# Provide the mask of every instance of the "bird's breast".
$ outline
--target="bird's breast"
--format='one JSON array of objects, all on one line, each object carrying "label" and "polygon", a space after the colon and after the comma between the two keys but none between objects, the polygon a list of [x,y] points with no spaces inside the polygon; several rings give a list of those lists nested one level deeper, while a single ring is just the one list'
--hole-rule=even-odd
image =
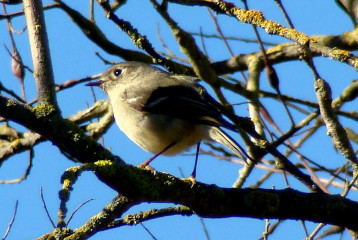
[{"label": "bird's breast", "polygon": [[167,150],[164,154],[169,155],[177,154],[189,148],[208,136],[208,127],[203,125],[193,124],[183,120],[160,114],[154,114],[141,111],[132,107],[126,102],[117,101],[113,103],[112,102],[115,119],[118,126],[129,138],[143,149],[147,151],[155,154],[162,151],[165,147],[174,142],[177,142],[174,146]]}]

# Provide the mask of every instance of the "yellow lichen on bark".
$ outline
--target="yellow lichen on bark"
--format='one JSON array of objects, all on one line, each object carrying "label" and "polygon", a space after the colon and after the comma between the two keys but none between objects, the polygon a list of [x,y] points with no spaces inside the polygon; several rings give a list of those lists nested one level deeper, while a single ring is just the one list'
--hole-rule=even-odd
[{"label": "yellow lichen on bark", "polygon": [[264,18],[262,11],[252,10],[244,10],[234,6],[235,5],[231,5],[221,2],[217,4],[222,10],[237,18],[240,22],[253,24],[260,27],[264,29],[267,33],[281,36],[296,42],[302,45],[307,44],[310,39],[308,36],[294,29],[287,28],[273,21],[268,20]]}]

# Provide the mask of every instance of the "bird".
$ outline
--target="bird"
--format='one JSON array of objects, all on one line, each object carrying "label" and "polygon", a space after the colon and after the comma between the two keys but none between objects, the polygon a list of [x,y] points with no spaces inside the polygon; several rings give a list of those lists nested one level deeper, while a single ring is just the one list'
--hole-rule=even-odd
[{"label": "bird", "polygon": [[197,78],[185,75],[175,75],[145,63],[132,61],[116,64],[105,71],[97,81],[87,83],[86,86],[99,86],[107,95],[112,106],[116,124],[130,139],[144,150],[155,154],[138,166],[147,167],[158,155],[176,155],[196,145],[197,149],[194,168],[190,178],[195,179],[199,147],[202,140],[216,141],[229,149],[236,155],[247,163],[247,159],[253,160],[237,142],[223,130],[223,128],[233,131],[237,131],[237,127],[226,119],[223,111],[219,108],[220,104],[199,84]]}]

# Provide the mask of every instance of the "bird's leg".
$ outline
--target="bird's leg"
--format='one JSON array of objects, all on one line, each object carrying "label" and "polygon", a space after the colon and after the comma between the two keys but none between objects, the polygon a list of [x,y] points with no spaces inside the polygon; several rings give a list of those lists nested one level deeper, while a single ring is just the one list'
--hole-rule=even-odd
[{"label": "bird's leg", "polygon": [[196,154],[194,168],[192,173],[189,177],[188,179],[192,182],[192,187],[196,182],[196,171],[198,160],[199,153],[201,141],[200,141],[197,143]]},{"label": "bird's leg", "polygon": [[168,145],[161,151],[150,158],[148,159],[144,162],[142,164],[138,165],[138,167],[142,168],[146,168],[148,167],[152,169],[150,170],[155,170],[148,165],[157,157],[165,152],[172,147],[178,142],[175,141],[173,142]]}]

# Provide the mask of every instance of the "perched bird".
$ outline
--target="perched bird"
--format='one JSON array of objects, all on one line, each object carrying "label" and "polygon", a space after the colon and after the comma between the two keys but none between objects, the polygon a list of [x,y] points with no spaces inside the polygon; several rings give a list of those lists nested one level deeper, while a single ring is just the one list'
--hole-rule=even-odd
[{"label": "perched bird", "polygon": [[[113,66],[103,73],[99,81],[86,84],[88,86],[98,86],[106,92],[113,107],[114,117],[118,126],[129,138],[143,149],[156,154],[139,166],[143,167],[148,166],[151,161],[160,154],[169,155],[175,155],[195,145],[199,148],[201,140],[211,140],[222,144],[232,151],[237,157],[251,159],[240,145],[221,128],[226,128],[236,132],[237,127],[224,118],[222,112],[218,107],[219,103],[209,96],[205,89],[197,83],[193,77],[182,75],[174,75],[147,64],[136,62],[125,62]],[[191,177],[195,179],[197,159],[196,155],[195,166]]]}]

